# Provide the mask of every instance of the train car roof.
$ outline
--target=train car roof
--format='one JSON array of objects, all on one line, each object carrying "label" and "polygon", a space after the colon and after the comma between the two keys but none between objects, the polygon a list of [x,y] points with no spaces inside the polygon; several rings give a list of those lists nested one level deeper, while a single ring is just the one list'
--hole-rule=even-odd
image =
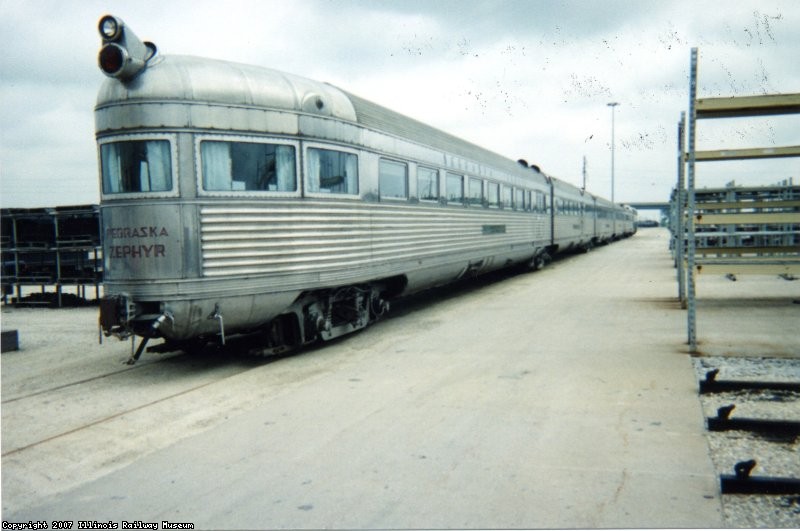
[{"label": "train car roof", "polygon": [[341,89],[336,86],[269,68],[221,60],[180,55],[158,55],[148,63],[147,68],[127,84],[109,77],[100,88],[96,104],[97,109],[123,102],[150,101],[178,101],[273,109],[307,113],[358,123],[366,127],[479,162],[489,163],[514,174],[544,181],[545,176],[532,168],[525,170],[515,161]]},{"label": "train car roof", "polygon": [[[489,163],[512,173],[519,173],[523,169],[519,163],[508,158],[424,123],[377,104],[346,91],[342,90],[349,98],[355,109],[358,123],[370,128],[424,144],[462,157]],[[534,169],[528,168],[529,177],[536,176],[544,181],[544,175]]]},{"label": "train car roof", "polygon": [[341,91],[331,85],[264,67],[213,59],[176,55],[159,55],[148,63],[147,68],[131,81],[123,83],[115,79],[107,79],[98,93],[97,108],[126,101],[179,101],[265,108],[305,112],[352,121],[356,121],[355,111],[347,96]]},{"label": "train car roof", "polygon": [[597,196],[597,203],[609,207],[611,207],[616,206],[611,201],[605,198]]}]

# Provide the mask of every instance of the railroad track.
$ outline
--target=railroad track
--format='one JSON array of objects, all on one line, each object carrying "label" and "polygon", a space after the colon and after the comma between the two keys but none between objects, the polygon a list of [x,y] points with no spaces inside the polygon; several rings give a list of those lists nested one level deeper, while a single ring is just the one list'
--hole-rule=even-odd
[{"label": "railroad track", "polygon": [[712,357],[695,359],[701,403],[706,414],[710,454],[719,475],[725,525],[731,527],[794,527],[800,519],[800,388],[800,359]]},{"label": "railroad track", "polygon": [[[36,422],[32,430],[19,431],[4,437],[1,457],[6,458],[31,449],[173,400],[226,380],[240,376],[253,369],[299,354],[309,354],[319,348],[324,350],[326,343],[310,345],[298,351],[266,355],[261,354],[252,337],[241,336],[235,338],[224,347],[208,346],[199,352],[159,354],[157,358],[147,354],[136,364],[130,365],[103,358],[109,369],[83,378],[78,375],[97,371],[96,361],[86,360],[85,370],[78,371],[75,378],[60,381],[26,392],[7,391],[11,396],[2,400],[4,422],[15,425],[15,418],[43,418],[52,404],[63,404],[67,417],[51,419],[47,422]],[[399,319],[433,302],[464,295],[515,275],[515,271],[501,271],[440,288],[436,288],[400,300],[386,319]],[[138,387],[154,387],[154,381],[159,385],[153,395],[129,391]],[[76,405],[91,395],[90,404],[82,408]],[[113,355],[119,357],[124,349],[118,347]],[[49,370],[37,383],[50,377]],[[122,388],[127,395],[119,396]]]},{"label": "railroad track", "polygon": [[[35,447],[103,424],[240,376],[263,365],[274,362],[287,356],[260,357],[249,355],[248,350],[234,343],[228,349],[189,354],[178,354],[136,365],[124,365],[86,378],[74,379],[8,398],[2,401],[4,422],[14,423],[14,417],[43,417],[49,406],[57,403],[64,415],[37,423],[43,426],[4,436],[2,457],[6,458]],[[81,408],[80,404],[89,401],[89,405]]]},{"label": "railroad track", "polygon": [[126,368],[97,375],[83,379],[61,384],[51,387],[34,391],[27,394],[16,396],[3,400],[0,404],[5,405],[59,390],[88,383],[93,381],[100,380],[133,370],[139,369],[144,366],[129,366]]},{"label": "railroad track", "polygon": [[[2,457],[4,458],[62,437],[73,434],[118,418],[123,416],[181,396],[186,395],[224,380],[234,378],[238,376],[242,373],[253,369],[247,369],[237,373],[196,385],[154,400],[131,407],[83,424],[76,427],[47,437],[2,453]],[[54,388],[48,391],[42,391],[29,396],[39,395],[95,380],[101,379],[111,375],[105,375],[70,384],[65,385]],[[128,371],[119,371],[112,374],[117,374]]]},{"label": "railroad track", "polygon": [[[55,496],[131,464],[144,456],[169,446],[182,439],[205,432],[234,415],[247,411],[312,379],[324,375],[331,366],[339,366],[344,362],[312,347],[295,361],[289,356],[259,357],[235,349],[213,354],[177,354],[131,366],[120,366],[125,349],[117,349],[114,360],[107,359],[109,369],[89,377],[65,379],[3,401],[3,511],[8,513],[41,504]],[[90,357],[69,368],[74,373],[96,369],[97,357]],[[265,371],[258,369],[282,361],[286,361]],[[23,371],[25,381],[33,381],[31,374]],[[64,367],[59,365],[52,368],[54,374]],[[38,356],[38,351],[19,354]],[[4,383],[12,378],[4,372]]]}]

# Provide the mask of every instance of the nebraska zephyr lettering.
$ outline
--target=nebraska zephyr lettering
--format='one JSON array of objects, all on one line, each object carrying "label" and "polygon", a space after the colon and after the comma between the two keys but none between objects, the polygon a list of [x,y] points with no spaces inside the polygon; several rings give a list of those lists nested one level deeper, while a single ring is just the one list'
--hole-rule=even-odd
[{"label": "nebraska zephyr lettering", "polygon": [[[164,244],[138,245],[109,245],[109,256],[113,259],[128,259],[151,258],[165,257],[166,253],[166,248]],[[154,238],[168,237],[169,233],[165,227],[153,226],[142,226],[138,227],[111,227],[106,230],[106,236],[108,240]]]},{"label": "nebraska zephyr lettering", "polygon": [[170,235],[165,227],[151,226],[143,226],[139,227],[110,227],[106,229],[106,236],[110,238],[124,239],[141,238],[149,238],[166,237]]},{"label": "nebraska zephyr lettering", "polygon": [[110,254],[110,258],[118,259],[125,258],[137,258],[164,257],[166,252],[166,246],[159,244],[153,245],[113,245],[109,247]]}]

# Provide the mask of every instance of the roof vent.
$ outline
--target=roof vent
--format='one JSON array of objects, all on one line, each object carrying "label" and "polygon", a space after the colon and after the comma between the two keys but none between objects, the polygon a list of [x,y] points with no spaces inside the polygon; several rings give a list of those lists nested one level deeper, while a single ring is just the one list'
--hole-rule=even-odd
[{"label": "roof vent", "polygon": [[328,107],[322,97],[316,93],[309,93],[304,98],[301,107],[303,111],[311,113],[329,115]]}]

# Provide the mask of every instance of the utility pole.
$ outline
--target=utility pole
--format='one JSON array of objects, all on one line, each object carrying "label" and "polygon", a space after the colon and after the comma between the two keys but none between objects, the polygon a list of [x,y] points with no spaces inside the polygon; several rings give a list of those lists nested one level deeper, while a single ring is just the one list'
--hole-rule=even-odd
[{"label": "utility pole", "polygon": [[582,190],[585,191],[586,189],[587,172],[586,169],[586,157],[584,154],[583,159],[582,178],[583,176]]},{"label": "utility pole", "polygon": [[615,107],[620,104],[617,102],[611,102],[606,105],[610,107],[612,111],[611,148],[611,199],[612,203],[615,203],[615,185],[614,181],[615,177],[615,169],[614,167],[615,163],[614,159],[615,151],[615,111]]}]

